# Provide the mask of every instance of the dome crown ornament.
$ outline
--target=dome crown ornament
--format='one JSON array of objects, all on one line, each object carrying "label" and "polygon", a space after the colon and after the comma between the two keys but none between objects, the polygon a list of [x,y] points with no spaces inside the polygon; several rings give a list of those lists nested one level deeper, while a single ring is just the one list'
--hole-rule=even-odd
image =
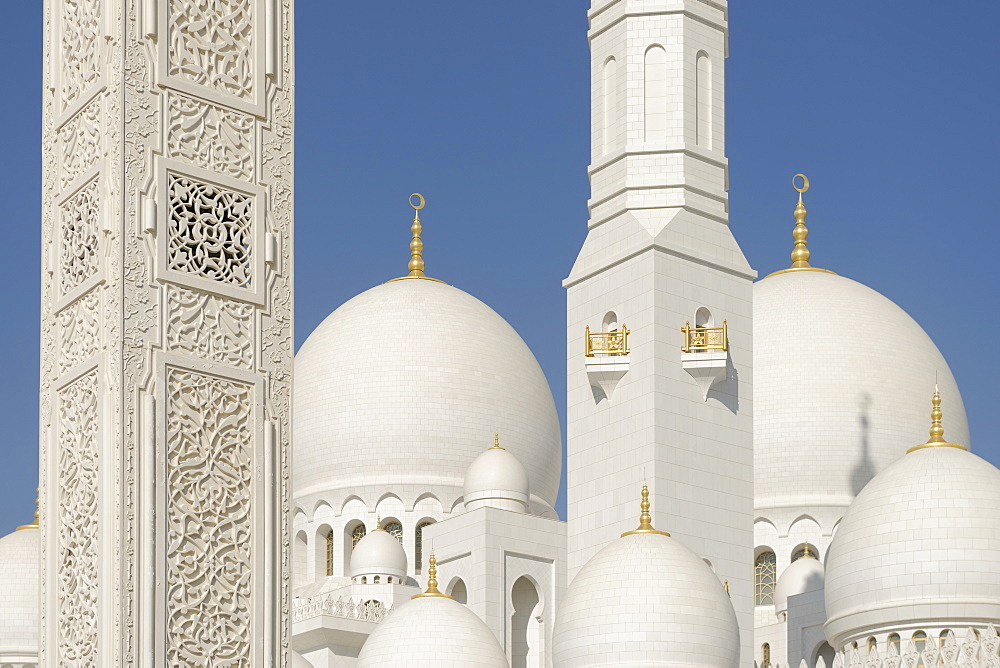
[{"label": "dome crown ornament", "polygon": [[[792,263],[790,268],[774,272],[769,275],[798,271],[816,271],[828,273],[836,273],[828,270],[812,267],[809,262],[811,254],[807,246],[807,240],[809,232],[805,222],[807,214],[802,195],[810,189],[810,183],[806,175],[799,173],[794,176],[792,180],[793,189],[799,194],[797,205],[794,211],[796,224],[792,234],[794,241],[794,246],[791,256]],[[797,179],[801,179],[801,185],[797,184]]]},{"label": "dome crown ornament", "polygon": [[435,555],[432,551],[429,557],[427,588],[425,592],[412,596],[411,599],[430,597],[437,597],[451,599],[453,598],[446,595],[439,591],[438,587],[436,559]]},{"label": "dome crown ornament", "polygon": [[809,547],[809,542],[805,542],[804,546],[804,550],[801,558],[807,558],[816,559],[818,558],[811,553]]},{"label": "dome crown ornament", "polygon": [[943,412],[941,409],[942,400],[936,383],[932,401],[933,408],[931,413],[932,423],[929,432],[929,439],[926,443],[915,446],[909,449],[907,453],[931,447],[950,447],[968,451],[967,446],[947,442],[944,438],[944,429],[942,423]]},{"label": "dome crown ornament", "polygon": [[[17,527],[16,530],[17,531],[28,529],[38,529],[40,525],[39,524],[39,499],[36,495],[36,508],[34,514],[34,521],[30,524],[22,525]],[[37,488],[35,492],[38,492]]]},{"label": "dome crown ornament", "polygon": [[409,203],[414,212],[414,217],[411,227],[412,238],[409,246],[411,254],[408,265],[409,275],[390,280],[423,279],[442,282],[425,275],[425,264],[423,257],[422,224],[419,212],[426,206],[426,201],[423,195],[419,193],[412,193],[409,198]]},{"label": "dome crown ornament", "polygon": [[651,520],[649,496],[649,491],[646,482],[643,482],[642,491],[641,511],[640,518],[640,524],[637,529],[623,533],[621,537],[638,534],[655,534],[659,535],[670,536],[668,532],[657,530],[651,525]]}]

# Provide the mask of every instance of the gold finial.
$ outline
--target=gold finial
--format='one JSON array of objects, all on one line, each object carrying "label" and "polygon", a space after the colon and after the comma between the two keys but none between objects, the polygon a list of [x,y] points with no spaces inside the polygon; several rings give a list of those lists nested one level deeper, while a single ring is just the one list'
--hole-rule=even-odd
[{"label": "gold finial", "polygon": [[36,487],[36,509],[34,513],[34,519],[33,523],[19,526],[15,529],[18,531],[26,529],[38,529],[40,525],[39,524],[39,498],[37,494],[39,490]]},{"label": "gold finial", "polygon": [[818,558],[813,555],[812,555],[809,549],[809,544],[807,541],[804,545],[804,551],[802,557],[803,558],[809,558],[816,559]]},{"label": "gold finial", "polygon": [[453,598],[444,594],[438,590],[436,559],[435,555],[432,551],[429,557],[428,578],[426,591],[420,594],[415,595],[410,598],[414,599],[424,597],[430,597]]},{"label": "gold finial", "polygon": [[409,273],[405,276],[390,280],[392,281],[408,279],[422,279],[443,282],[424,275],[425,265],[422,253],[424,245],[422,239],[422,225],[419,213],[426,205],[425,198],[419,193],[412,193],[409,198],[409,203],[414,212],[414,218],[411,227],[412,238],[410,244],[411,257],[408,266]]},{"label": "gold finial", "polygon": [[382,527],[381,526],[381,520],[380,515],[377,515],[376,522],[376,526],[373,531],[383,531]]},{"label": "gold finial", "polygon": [[[794,212],[796,224],[793,230],[794,247],[791,256],[792,263],[790,268],[774,272],[770,275],[789,272],[806,270],[811,271],[819,271],[827,273],[836,273],[831,271],[812,267],[809,262],[811,254],[807,246],[807,240],[809,232],[805,222],[807,211],[804,204],[802,195],[809,190],[810,182],[804,174],[799,173],[794,176],[792,180],[793,189],[799,193],[797,205]],[[796,182],[801,179],[801,186]]]},{"label": "gold finial", "polygon": [[936,383],[932,401],[933,406],[931,414],[932,423],[929,432],[930,438],[926,443],[912,447],[907,452],[933,447],[950,447],[965,450],[969,450],[966,446],[947,442],[944,438],[944,430],[942,424],[943,413],[941,409],[941,396]]},{"label": "gold finial", "polygon": [[642,490],[642,499],[641,504],[640,525],[637,529],[623,533],[621,537],[637,534],[656,534],[668,536],[671,535],[664,531],[659,531],[652,527],[651,520],[649,494],[648,486],[644,480]]},{"label": "gold finial", "polygon": [[499,440],[499,436],[498,432],[495,432],[495,442],[493,448],[494,449],[500,449],[502,450],[506,448],[504,448],[500,445]]},{"label": "gold finial", "polygon": [[728,579],[727,581],[726,579],[724,582],[724,588],[727,594],[730,594],[729,583]]}]

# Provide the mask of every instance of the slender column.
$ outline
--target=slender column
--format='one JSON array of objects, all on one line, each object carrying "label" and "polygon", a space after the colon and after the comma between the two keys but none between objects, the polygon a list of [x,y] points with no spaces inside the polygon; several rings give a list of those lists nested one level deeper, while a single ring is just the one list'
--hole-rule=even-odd
[{"label": "slender column", "polygon": [[41,367],[42,665],[49,666],[288,665],[288,524],[292,326],[292,0],[46,0],[44,8],[42,358]]}]

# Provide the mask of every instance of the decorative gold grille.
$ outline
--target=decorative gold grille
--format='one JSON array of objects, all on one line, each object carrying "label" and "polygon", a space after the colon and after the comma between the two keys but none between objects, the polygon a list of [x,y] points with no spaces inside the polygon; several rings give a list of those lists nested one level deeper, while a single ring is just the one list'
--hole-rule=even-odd
[{"label": "decorative gold grille", "polygon": [[392,535],[402,544],[403,540],[403,529],[401,523],[397,522],[391,522],[384,525],[384,530]]},{"label": "decorative gold grille", "polygon": [[776,580],[776,557],[774,552],[767,551],[760,554],[755,561],[755,606],[774,605],[774,591]]},{"label": "decorative gold grille", "polygon": [[586,329],[585,342],[587,357],[600,356],[624,356],[629,354],[628,341],[629,330],[624,324],[620,331],[592,333],[588,325]]},{"label": "decorative gold grille", "polygon": [[681,351],[685,353],[710,351],[715,350],[728,351],[728,328],[727,323],[724,319],[722,328],[691,327],[688,321],[681,330],[684,334],[684,344]]},{"label": "decorative gold grille", "polygon": [[422,570],[423,556],[423,529],[434,523],[431,521],[425,521],[418,524],[415,531],[415,566],[418,573]]},{"label": "decorative gold grille", "polygon": [[357,544],[366,534],[366,528],[364,524],[360,524],[352,530],[351,540],[352,542],[352,551]]}]

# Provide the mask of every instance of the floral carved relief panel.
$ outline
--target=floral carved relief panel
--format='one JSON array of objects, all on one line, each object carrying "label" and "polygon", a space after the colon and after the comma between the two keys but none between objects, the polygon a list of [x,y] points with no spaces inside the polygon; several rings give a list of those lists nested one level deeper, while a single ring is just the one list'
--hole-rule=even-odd
[{"label": "floral carved relief panel", "polygon": [[247,369],[253,367],[254,319],[253,305],[171,285],[167,289],[167,349],[183,352],[206,359]]},{"label": "floral carved relief panel", "polygon": [[61,374],[88,360],[100,351],[101,321],[101,302],[99,290],[91,290],[58,313],[59,329],[59,343],[58,370]]},{"label": "floral carved relief panel", "polygon": [[166,145],[169,157],[182,160],[200,167],[241,179],[252,180],[254,175],[254,119],[251,115],[171,92],[168,98],[168,116]]},{"label": "floral carved relief panel", "polygon": [[58,520],[58,616],[58,666],[71,668],[97,667],[98,623],[98,502],[99,432],[98,409],[99,389],[98,372],[96,368],[58,391],[58,443],[56,457],[59,502],[56,509]]},{"label": "floral carved relief panel", "polygon": [[61,205],[60,210],[58,271],[60,283],[60,295],[66,295],[97,274],[100,268],[100,195],[98,179],[94,178]]},{"label": "floral carved relief panel", "polygon": [[254,249],[254,227],[253,196],[184,175],[168,173],[166,182],[168,206],[167,221],[167,269],[242,288],[249,288],[253,279],[252,256]]},{"label": "floral carved relief panel", "polygon": [[248,102],[255,101],[255,40],[253,20],[261,20],[254,16],[255,0],[167,0],[168,23],[167,64],[169,76]]},{"label": "floral carved relief panel", "polygon": [[252,385],[180,368],[167,367],[166,374],[166,605],[166,664],[170,666],[250,666],[254,627],[253,623],[252,548],[255,537],[253,527],[254,414]]},{"label": "floral carved relief panel", "polygon": [[100,155],[101,147],[101,100],[99,96],[87,104],[67,121],[58,131],[59,159],[59,188],[64,189],[96,163]]},{"label": "floral carved relief panel", "polygon": [[61,29],[59,63],[59,77],[62,106],[61,110],[65,110],[82,99],[88,88],[97,82],[100,76],[102,31],[101,0],[62,0],[61,5]]}]

